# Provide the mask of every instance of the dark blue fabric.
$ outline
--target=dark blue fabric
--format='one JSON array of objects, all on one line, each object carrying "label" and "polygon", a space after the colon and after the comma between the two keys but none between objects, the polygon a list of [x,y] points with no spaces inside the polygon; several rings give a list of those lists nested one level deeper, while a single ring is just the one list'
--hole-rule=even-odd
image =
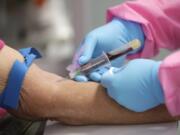
[{"label": "dark blue fabric", "polygon": [[22,84],[27,71],[28,71],[28,67],[30,66],[34,59],[42,58],[39,52],[34,48],[24,48],[26,49],[22,49],[19,51],[24,57],[24,63],[21,62],[17,60],[14,63],[8,77],[7,84],[3,92],[0,96],[0,106],[6,109],[16,109],[18,106],[19,97]]},{"label": "dark blue fabric", "polygon": [[40,53],[38,52],[39,51],[34,48],[23,48],[25,49],[20,49],[19,52],[23,55],[25,60],[24,59],[24,63],[27,64],[25,65],[29,67],[34,59],[37,59],[42,57]]}]

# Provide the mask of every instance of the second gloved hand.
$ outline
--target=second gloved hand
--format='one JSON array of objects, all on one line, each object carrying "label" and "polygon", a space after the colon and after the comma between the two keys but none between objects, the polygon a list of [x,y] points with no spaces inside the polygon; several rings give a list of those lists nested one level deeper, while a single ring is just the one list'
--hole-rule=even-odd
[{"label": "second gloved hand", "polygon": [[[144,44],[144,35],[142,30],[140,24],[134,22],[128,21],[121,19],[114,18],[113,20],[105,25],[94,30],[87,35],[82,43],[80,48],[78,52],[77,51],[76,56],[78,56],[77,61],[80,65],[86,64],[91,58],[95,58],[99,56],[104,52],[108,52],[115,49],[120,47],[126,44],[132,40],[134,39],[138,39],[140,40],[142,45]],[[100,69],[100,70],[92,72],[89,76],[90,78],[91,79],[95,81],[99,81],[101,77],[102,74],[106,71],[108,70],[101,68]],[[125,59],[125,56],[112,61],[112,66],[116,67],[120,67],[123,63]],[[88,80],[87,76],[77,76],[75,79],[78,81],[86,81]],[[142,48],[138,48],[134,53],[141,49]]]},{"label": "second gloved hand", "polygon": [[138,60],[133,60],[131,61],[126,65],[120,68],[113,68],[102,76],[101,83],[105,88],[107,88],[108,95],[121,105],[133,111],[138,112],[142,112],[164,103],[164,97],[160,82],[158,77],[158,73],[160,65],[160,62],[152,61],[154,60],[140,59],[136,59]]}]

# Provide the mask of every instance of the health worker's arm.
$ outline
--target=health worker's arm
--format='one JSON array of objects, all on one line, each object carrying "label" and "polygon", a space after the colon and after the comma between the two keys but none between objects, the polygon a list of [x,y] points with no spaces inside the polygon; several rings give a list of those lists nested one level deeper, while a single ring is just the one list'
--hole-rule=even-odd
[{"label": "health worker's arm", "polygon": [[107,14],[107,20],[109,21],[113,19],[114,17],[136,22],[142,25],[143,31],[145,35],[145,40],[144,49],[139,54],[135,55],[132,56],[134,57],[142,57],[144,58],[151,57],[158,53],[160,47],[161,48],[166,48],[172,50],[174,50],[180,47],[180,13],[179,15],[180,9],[180,1],[178,0],[151,0],[147,2],[146,0],[135,0],[133,1],[128,1],[124,3],[108,9]]},{"label": "health worker's arm", "polygon": [[[143,113],[138,113],[132,112],[120,106],[107,96],[105,89],[97,83],[90,82],[84,83],[77,82],[70,80],[66,80],[63,78],[54,74],[44,71],[34,64],[32,64],[27,73],[24,80],[20,96],[18,110],[8,110],[13,114],[22,118],[37,119],[48,119],[57,120],[64,123],[71,124],[125,124],[146,123],[174,121],[176,118],[171,117],[167,110],[165,106],[160,106],[158,107]],[[23,58],[20,53],[11,48],[7,46],[3,46],[5,47],[0,51],[0,74],[1,80],[0,84],[1,88],[5,86],[8,74],[11,68],[13,63],[16,59],[23,62]]]},{"label": "health worker's arm", "polygon": [[[151,57],[158,53],[160,48],[166,48],[170,50],[177,50],[180,46],[180,16],[179,12],[180,12],[180,0],[152,0],[147,2],[146,0],[137,0],[135,1],[129,1],[117,6],[113,7],[108,10],[107,18],[110,22],[114,17],[123,18],[123,19],[133,21],[141,24],[145,35],[145,40],[144,49],[138,54],[131,57]],[[165,102],[171,115],[176,116],[180,116],[180,107],[179,109],[180,101],[180,86],[179,88],[180,80],[179,76],[180,72],[180,61],[179,59],[180,55],[180,51],[169,56],[165,59],[161,65],[159,72],[159,76],[161,84],[162,85],[165,97]]]}]

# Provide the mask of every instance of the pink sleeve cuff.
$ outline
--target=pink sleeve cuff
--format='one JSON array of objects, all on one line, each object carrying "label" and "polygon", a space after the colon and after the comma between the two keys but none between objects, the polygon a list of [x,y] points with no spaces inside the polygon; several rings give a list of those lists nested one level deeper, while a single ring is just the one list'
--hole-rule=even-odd
[{"label": "pink sleeve cuff", "polygon": [[174,50],[180,47],[179,45],[180,39],[180,32],[179,34],[180,28],[180,18],[179,14],[180,10],[179,5],[180,7],[180,1],[178,0],[171,1],[165,0],[152,0],[147,2],[146,0],[135,0],[133,1],[128,1],[122,4],[108,9],[107,14],[107,21],[111,21],[114,17],[121,18],[127,20],[136,22],[142,25],[142,28],[146,38],[144,48],[139,54],[135,55],[132,56],[134,57],[138,57],[149,58],[155,55],[159,52],[159,48],[166,48],[170,50]]},{"label": "pink sleeve cuff", "polygon": [[144,32],[146,38],[145,42],[145,46],[142,52],[141,52],[137,54],[135,54],[131,56],[128,57],[130,58],[139,58],[137,57],[149,58],[153,56],[158,53],[158,49],[153,49],[155,48],[153,38],[151,32],[150,28],[149,30],[149,25],[147,21],[148,20],[146,20],[140,15],[129,7],[128,8],[128,4],[124,3],[124,4],[108,9],[107,14],[107,21],[110,21],[115,17],[121,18],[127,20],[136,22],[142,24],[142,28]]},{"label": "pink sleeve cuff", "polygon": [[1,108],[0,109],[0,119],[4,117],[7,113],[5,109]]},{"label": "pink sleeve cuff", "polygon": [[4,47],[5,43],[1,40],[0,41],[0,50]]},{"label": "pink sleeve cuff", "polygon": [[[4,117],[7,113],[6,110],[5,110],[1,108],[0,109],[0,119]],[[0,51],[4,46],[5,44],[4,43],[1,39],[0,41]]]},{"label": "pink sleeve cuff", "polygon": [[180,80],[180,61],[179,59],[180,55],[180,51],[174,53],[166,58],[162,63],[160,67],[159,74],[160,81],[163,88],[164,93],[165,97],[165,103],[168,109],[172,116],[176,116],[180,115]]}]

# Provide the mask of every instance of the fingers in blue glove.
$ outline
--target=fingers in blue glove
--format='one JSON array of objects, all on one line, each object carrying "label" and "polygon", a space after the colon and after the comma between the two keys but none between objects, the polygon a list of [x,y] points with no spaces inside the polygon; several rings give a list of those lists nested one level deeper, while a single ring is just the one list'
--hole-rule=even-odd
[{"label": "fingers in blue glove", "polygon": [[98,82],[100,81],[103,74],[109,70],[109,67],[103,66],[104,67],[100,67],[100,68],[93,71],[89,74],[87,75],[82,75],[84,74],[76,76],[74,79],[77,81],[82,82],[86,82],[90,80],[88,79]]},{"label": "fingers in blue glove", "polygon": [[94,72],[89,75],[90,79],[92,79],[94,81],[99,82],[101,79],[102,74],[101,76],[101,74],[97,72]]},{"label": "fingers in blue glove", "polygon": [[87,63],[92,57],[94,50],[96,46],[96,38],[92,36],[88,35],[85,39],[85,41],[83,43],[82,48],[83,46],[83,51],[79,59],[79,64],[82,65]]},{"label": "fingers in blue glove", "polygon": [[83,75],[79,75],[75,77],[74,80],[80,82],[87,82],[88,80],[89,79],[85,76]]},{"label": "fingers in blue glove", "polygon": [[159,62],[156,62],[152,60],[141,59],[137,59],[130,62],[126,65],[120,68],[121,69],[110,70],[105,74],[102,76],[101,83],[105,88],[107,88],[108,95],[111,97],[120,104],[130,110],[137,112],[142,112],[152,108],[159,105],[160,104],[164,103],[164,98],[163,91],[157,76],[160,64]]},{"label": "fingers in blue glove", "polygon": [[74,78],[75,81],[82,82],[86,82],[90,80],[87,78],[89,78],[94,81],[99,82],[101,78],[102,75],[97,72],[94,72],[92,73],[87,77],[83,75],[79,75]]},{"label": "fingers in blue glove", "polygon": [[102,75],[107,72],[110,68],[109,66],[105,65],[101,67],[100,67],[97,69],[90,73],[89,78],[94,81],[99,82],[100,82]]}]

